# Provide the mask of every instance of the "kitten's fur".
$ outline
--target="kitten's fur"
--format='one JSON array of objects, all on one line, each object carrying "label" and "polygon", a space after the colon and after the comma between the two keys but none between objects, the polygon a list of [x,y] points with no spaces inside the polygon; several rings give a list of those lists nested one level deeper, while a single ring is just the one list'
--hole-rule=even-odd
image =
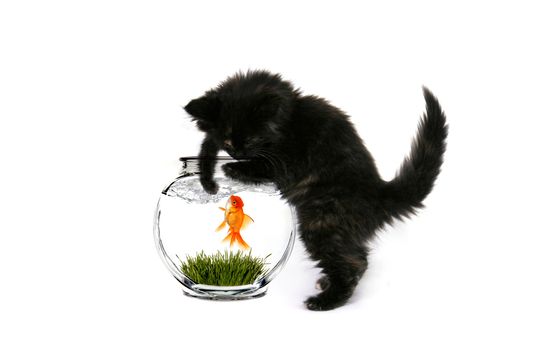
[{"label": "kitten's fur", "polygon": [[308,252],[322,270],[324,276],[316,283],[322,292],[307,299],[306,306],[312,310],[329,310],[343,305],[351,296],[359,280],[367,268],[367,243],[380,228],[396,219],[407,217],[423,206],[422,201],[430,192],[439,173],[446,145],[447,130],[446,119],[437,100],[428,89],[423,89],[427,107],[409,156],[403,163],[396,178],[388,182],[381,180],[373,159],[355,130],[346,114],[319,97],[302,95],[290,82],[266,71],[248,71],[229,78],[203,96],[188,103],[185,109],[195,120],[199,129],[207,134],[201,148],[201,182],[207,192],[216,193],[218,188],[213,179],[215,163],[213,159],[222,148],[233,157],[250,159],[224,165],[224,171],[229,177],[248,183],[274,182],[285,198],[297,208],[300,236]]}]

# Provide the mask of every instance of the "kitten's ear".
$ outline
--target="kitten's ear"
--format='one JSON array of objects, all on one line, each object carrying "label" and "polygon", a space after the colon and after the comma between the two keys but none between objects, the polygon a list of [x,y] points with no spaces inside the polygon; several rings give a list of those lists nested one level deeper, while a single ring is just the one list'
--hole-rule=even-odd
[{"label": "kitten's ear", "polygon": [[215,96],[202,96],[202,97],[192,100],[184,107],[185,111],[192,116],[192,119],[196,121],[198,128],[203,131],[207,131],[210,129],[215,127],[215,123],[219,115],[220,105],[219,99]]}]

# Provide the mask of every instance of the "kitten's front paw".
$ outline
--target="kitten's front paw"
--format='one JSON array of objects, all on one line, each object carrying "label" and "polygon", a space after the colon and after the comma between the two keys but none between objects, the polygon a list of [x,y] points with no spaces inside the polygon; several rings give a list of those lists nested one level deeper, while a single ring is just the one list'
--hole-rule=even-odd
[{"label": "kitten's front paw", "polygon": [[203,179],[202,177],[201,182],[202,186],[205,191],[210,194],[216,194],[218,191],[219,187],[217,183],[212,179]]},{"label": "kitten's front paw", "polygon": [[238,163],[227,163],[222,166],[223,171],[226,176],[232,179],[238,180],[242,178],[242,174],[239,169]]}]

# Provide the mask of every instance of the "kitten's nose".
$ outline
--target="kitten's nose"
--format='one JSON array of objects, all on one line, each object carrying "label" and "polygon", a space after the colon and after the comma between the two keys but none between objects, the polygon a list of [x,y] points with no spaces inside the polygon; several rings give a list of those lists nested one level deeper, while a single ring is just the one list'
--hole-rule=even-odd
[{"label": "kitten's nose", "polygon": [[225,139],[223,143],[224,145],[224,149],[228,150],[227,149],[231,150],[233,149],[233,145],[231,140],[230,139],[226,139],[226,141]]}]

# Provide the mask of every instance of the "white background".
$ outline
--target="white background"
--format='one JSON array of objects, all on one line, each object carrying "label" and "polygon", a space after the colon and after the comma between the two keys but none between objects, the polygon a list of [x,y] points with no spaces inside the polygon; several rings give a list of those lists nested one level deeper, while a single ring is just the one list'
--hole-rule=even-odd
[{"label": "white background", "polygon": [[[536,313],[534,187],[536,60],[535,48],[536,14],[529,1],[391,2],[241,1],[89,1],[2,1],[0,11],[0,349],[185,349],[191,346],[218,349],[319,348],[394,349],[535,349]],[[262,67],[282,74],[306,92],[322,96],[349,113],[386,179],[392,177],[408,150],[424,105],[420,85],[426,85],[437,95],[447,114],[450,132],[443,171],[419,216],[386,229],[374,243],[368,271],[349,305],[331,312],[315,313],[306,310],[301,303],[311,293],[318,273],[299,244],[289,262],[262,299],[242,302],[218,303],[186,298],[157,256],[152,237],[153,210],[160,190],[178,173],[178,156],[196,154],[202,136],[191,124],[181,107],[235,71]]]}]

